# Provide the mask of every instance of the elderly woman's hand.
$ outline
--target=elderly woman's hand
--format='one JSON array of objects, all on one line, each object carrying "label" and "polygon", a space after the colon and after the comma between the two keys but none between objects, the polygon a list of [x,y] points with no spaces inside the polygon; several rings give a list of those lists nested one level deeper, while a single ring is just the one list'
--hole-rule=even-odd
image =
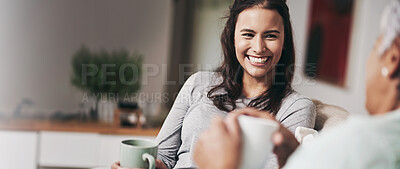
[{"label": "elderly woman's hand", "polygon": [[238,167],[240,162],[241,152],[241,135],[240,128],[238,122],[237,115],[228,116],[224,122],[221,117],[214,117],[209,128],[199,138],[194,150],[194,159],[196,163],[200,169],[234,169]]},{"label": "elderly woman's hand", "polygon": [[286,128],[281,125],[277,132],[275,132],[272,138],[273,144],[275,145],[273,151],[277,156],[278,158],[278,163],[281,169],[286,163],[286,162],[292,153],[296,150],[299,145],[299,143],[293,134]]},{"label": "elderly woman's hand", "polygon": [[[297,148],[299,145],[299,143],[295,137],[288,129],[283,126],[278,122],[280,125],[279,129],[274,134],[272,137],[273,144],[275,145],[273,151],[277,156],[279,166],[282,167],[285,165],[287,160],[290,156]],[[255,117],[268,119],[276,121],[274,117],[270,115],[270,113],[265,111],[261,111],[253,108],[243,108],[232,112],[233,114],[240,115],[247,115]]]}]

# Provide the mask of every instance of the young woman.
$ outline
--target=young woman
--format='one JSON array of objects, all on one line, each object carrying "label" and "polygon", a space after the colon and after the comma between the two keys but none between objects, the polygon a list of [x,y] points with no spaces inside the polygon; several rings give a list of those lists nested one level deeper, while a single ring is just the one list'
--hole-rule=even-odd
[{"label": "young woman", "polygon": [[[274,149],[279,158],[280,166],[286,169],[400,169],[400,129],[400,0],[393,0],[384,11],[381,20],[381,29],[379,38],[375,41],[375,46],[370,54],[366,67],[366,107],[371,117],[351,117],[343,123],[322,134],[312,144],[297,148],[298,143],[294,136],[283,127],[273,136],[273,141],[275,145]],[[200,168],[225,169],[237,169],[240,164],[241,134],[237,118],[240,113],[262,118],[269,118],[265,112],[256,110],[251,108],[245,108],[230,114],[224,121],[219,118],[215,118],[209,129],[199,138],[195,148],[195,160]]]},{"label": "young woman", "polygon": [[[200,134],[208,127],[212,117],[217,115],[224,116],[236,109],[244,107],[252,107],[268,112],[272,115],[286,127],[293,132],[299,126],[313,128],[316,114],[314,105],[311,100],[293,91],[291,84],[293,78],[295,58],[292,30],[288,8],[284,0],[235,0],[230,9],[228,20],[222,33],[221,40],[223,52],[223,63],[215,72],[198,72],[191,76],[186,82],[179,93],[172,108],[159,133],[156,140],[159,144],[158,151],[158,168],[196,168],[193,158],[193,153],[192,149]],[[277,162],[268,162],[276,166]]]}]

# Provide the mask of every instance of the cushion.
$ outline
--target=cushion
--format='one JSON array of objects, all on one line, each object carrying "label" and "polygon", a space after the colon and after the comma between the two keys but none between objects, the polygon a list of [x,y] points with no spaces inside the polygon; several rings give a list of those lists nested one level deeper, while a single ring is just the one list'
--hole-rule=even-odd
[{"label": "cushion", "polygon": [[349,112],[348,112],[344,109],[338,106],[326,104],[321,102],[321,101],[313,99],[313,101],[316,107],[316,112],[317,114],[314,128],[315,130],[320,131],[323,129],[329,128],[336,125],[341,122],[342,122],[349,116]]}]

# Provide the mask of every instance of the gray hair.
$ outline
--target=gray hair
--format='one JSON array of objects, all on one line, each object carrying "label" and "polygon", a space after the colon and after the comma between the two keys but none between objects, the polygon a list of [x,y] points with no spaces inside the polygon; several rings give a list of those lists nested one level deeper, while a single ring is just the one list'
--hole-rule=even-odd
[{"label": "gray hair", "polygon": [[379,54],[381,55],[388,49],[389,49],[393,42],[396,37],[400,35],[400,0],[393,0],[385,9],[382,16],[381,23],[381,27],[382,43],[379,47]]}]

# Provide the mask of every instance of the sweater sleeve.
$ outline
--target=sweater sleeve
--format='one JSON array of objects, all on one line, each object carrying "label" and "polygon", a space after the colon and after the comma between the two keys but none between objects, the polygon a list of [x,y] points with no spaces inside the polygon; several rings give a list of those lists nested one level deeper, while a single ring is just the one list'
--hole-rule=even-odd
[{"label": "sweater sleeve", "polygon": [[181,145],[181,131],[184,118],[191,104],[191,98],[193,93],[194,83],[196,77],[198,72],[190,77],[185,83],[181,89],[175,100],[173,105],[160,131],[157,136],[156,141],[158,144],[158,153],[157,158],[159,159],[170,169],[174,167],[178,159],[177,153]]},{"label": "sweater sleeve", "polygon": [[297,98],[296,100],[292,101],[288,101],[286,106],[281,106],[286,108],[281,115],[277,114],[277,119],[281,124],[287,128],[293,133],[294,133],[296,128],[300,126],[310,128],[314,128],[316,116],[316,108],[314,104],[310,99],[306,98]]},{"label": "sweater sleeve", "polygon": [[290,157],[284,168],[287,169],[336,169],[340,168],[363,169],[367,168],[386,169],[398,169],[400,164],[399,160],[400,154],[397,148],[399,140],[399,127],[394,127],[399,125],[399,119],[388,120],[381,118],[381,119],[374,117],[351,117],[343,123],[321,133],[313,142],[313,143],[305,147],[300,146]]}]

